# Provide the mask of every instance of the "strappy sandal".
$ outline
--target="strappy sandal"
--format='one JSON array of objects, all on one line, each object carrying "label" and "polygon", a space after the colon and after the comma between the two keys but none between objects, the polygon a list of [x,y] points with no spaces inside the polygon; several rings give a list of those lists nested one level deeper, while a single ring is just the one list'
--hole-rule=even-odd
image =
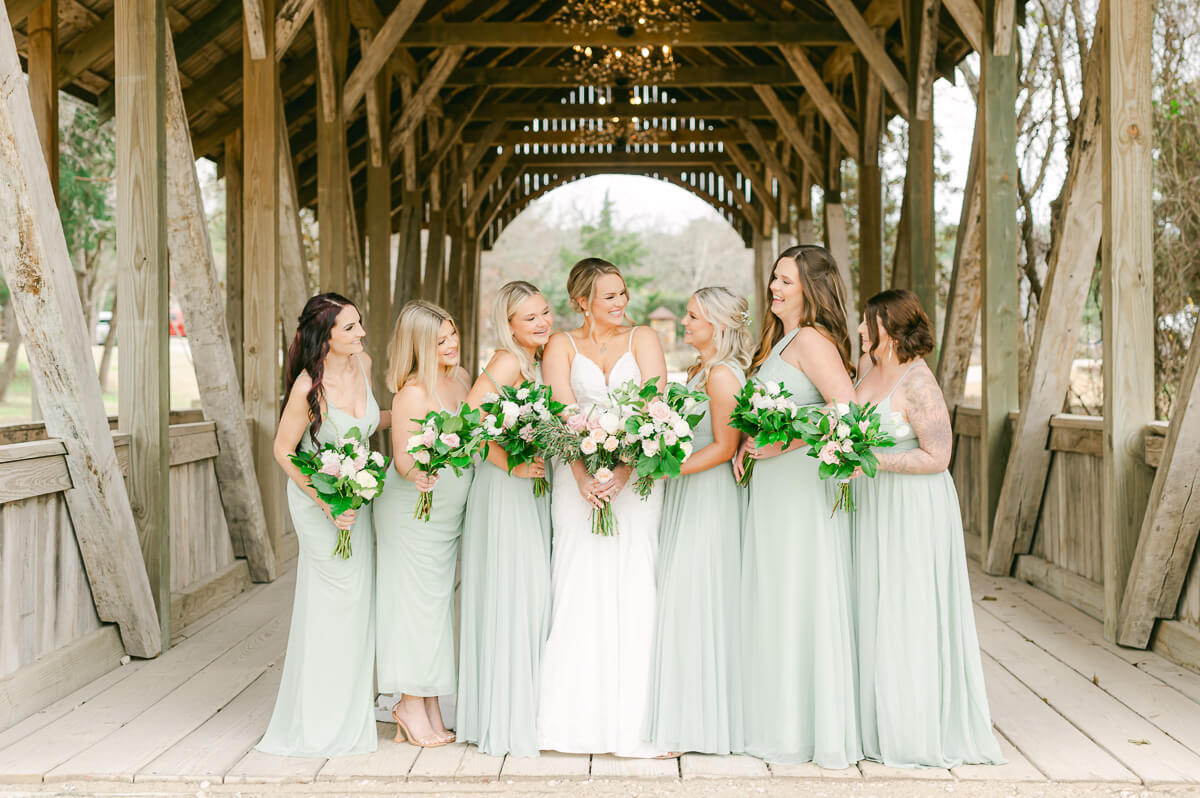
[{"label": "strappy sandal", "polygon": [[398,710],[399,706],[399,701],[393,708],[391,713],[393,718],[397,725],[397,730],[393,742],[407,742],[415,746],[422,748],[429,748],[440,747],[448,744],[454,740],[445,740],[441,736],[434,737],[432,742],[422,741],[412,734],[405,723],[399,716]]}]

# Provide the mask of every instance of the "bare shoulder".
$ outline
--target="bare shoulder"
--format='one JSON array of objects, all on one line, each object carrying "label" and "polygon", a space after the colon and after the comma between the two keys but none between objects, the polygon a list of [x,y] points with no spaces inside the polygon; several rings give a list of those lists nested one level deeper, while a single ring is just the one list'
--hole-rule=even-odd
[{"label": "bare shoulder", "polygon": [[371,371],[373,360],[369,354],[365,350],[357,355],[358,356],[368,373]]},{"label": "bare shoulder", "polygon": [[498,349],[493,355],[485,368],[491,377],[502,384],[508,384],[519,380],[521,376],[521,365],[516,355],[507,350]]},{"label": "bare shoulder", "polygon": [[706,390],[710,397],[716,395],[735,395],[741,390],[742,384],[738,376],[730,366],[722,362],[713,366],[708,374]]},{"label": "bare shoulder", "polygon": [[418,382],[412,381],[400,388],[394,395],[394,404],[405,404],[412,405],[421,404],[429,400],[430,396],[429,392],[425,386]]},{"label": "bare shoulder", "polygon": [[860,378],[869,370],[871,369],[873,365],[871,360],[869,354],[863,354],[859,360],[857,368],[857,373]]},{"label": "bare shoulder", "polygon": [[899,391],[907,407],[914,410],[919,408],[925,411],[937,411],[948,412],[945,405],[943,392],[932,371],[923,360],[916,365],[912,369],[903,380]]},{"label": "bare shoulder", "polygon": [[650,346],[661,349],[661,342],[657,333],[650,327],[646,325],[640,325],[633,328],[631,333],[633,346]]},{"label": "bare shoulder", "polygon": [[572,351],[571,341],[568,340],[571,332],[562,331],[553,334],[548,341],[545,348],[545,355],[556,355],[563,352]]},{"label": "bare shoulder", "polygon": [[294,396],[304,397],[310,392],[313,386],[313,382],[311,376],[305,371],[299,374],[293,384],[290,392],[289,397]]}]

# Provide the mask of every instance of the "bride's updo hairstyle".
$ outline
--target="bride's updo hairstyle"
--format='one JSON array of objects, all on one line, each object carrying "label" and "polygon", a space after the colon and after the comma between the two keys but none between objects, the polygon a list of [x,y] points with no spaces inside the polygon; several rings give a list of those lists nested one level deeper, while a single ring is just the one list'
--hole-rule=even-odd
[{"label": "bride's updo hairstyle", "polygon": [[589,257],[578,261],[569,272],[566,286],[567,292],[572,308],[586,316],[588,306],[594,297],[596,283],[601,276],[611,274],[621,278],[624,285],[624,279],[619,269],[612,263],[600,258]]},{"label": "bride's updo hairstyle", "polygon": [[[815,327],[826,334],[837,348],[848,374],[853,377],[855,370],[852,362],[850,341],[846,320],[846,289],[833,256],[823,247],[811,244],[786,248],[776,260],[771,272],[783,258],[793,259],[797,264],[802,295],[802,307],[799,327]],[[759,345],[751,366],[751,373],[756,372],[768,358],[774,345],[780,341],[784,334],[783,322],[771,311],[771,291],[769,279],[763,295],[763,321]]]},{"label": "bride's updo hairstyle", "polygon": [[874,295],[865,304],[864,313],[870,345],[867,353],[872,363],[877,363],[876,351],[879,346],[879,326],[883,328],[894,343],[895,353],[900,363],[905,363],[928,354],[934,350],[934,342],[932,325],[917,296],[911,291],[904,289],[889,289]]},{"label": "bride's updo hairstyle", "polygon": [[[512,332],[511,319],[517,308],[525,299],[542,294],[537,287],[526,281],[517,280],[507,283],[499,289],[493,302],[491,317],[499,348],[512,353],[518,360],[523,378],[527,380],[536,380],[536,362],[523,347],[517,343]],[[536,359],[540,360],[542,353],[542,347],[538,346]]]},{"label": "bride's updo hairstyle", "polygon": [[386,379],[390,389],[395,393],[412,382],[421,385],[431,394],[435,391],[439,365],[437,350],[437,340],[443,322],[450,321],[457,333],[457,326],[448,312],[439,306],[423,300],[411,300],[403,306],[398,316],[388,348],[388,369]]},{"label": "bride's updo hairstyle", "polygon": [[745,298],[737,295],[726,287],[702,287],[694,293],[702,316],[714,326],[713,339],[715,353],[711,361],[705,365],[697,358],[696,365],[700,366],[698,386],[702,390],[706,385],[711,366],[721,363],[735,365],[744,371],[749,367],[754,349],[754,342],[749,330],[750,319],[748,302]]}]

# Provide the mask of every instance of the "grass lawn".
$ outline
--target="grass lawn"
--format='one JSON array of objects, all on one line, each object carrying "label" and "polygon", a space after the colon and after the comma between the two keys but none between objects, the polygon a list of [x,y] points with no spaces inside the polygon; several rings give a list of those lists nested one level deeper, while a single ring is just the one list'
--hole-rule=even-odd
[{"label": "grass lawn", "polygon": [[[170,343],[170,395],[171,409],[189,409],[199,406],[199,394],[187,339],[171,338]],[[21,347],[16,374],[9,387],[4,401],[0,403],[0,423],[18,423],[30,420],[30,371],[25,349]],[[118,393],[120,349],[117,345],[113,353],[109,377],[109,391],[104,393],[105,408],[108,415],[116,415],[118,411]],[[103,350],[103,346],[92,346],[93,360],[98,367]],[[0,363],[6,357],[7,343],[0,342]]]}]

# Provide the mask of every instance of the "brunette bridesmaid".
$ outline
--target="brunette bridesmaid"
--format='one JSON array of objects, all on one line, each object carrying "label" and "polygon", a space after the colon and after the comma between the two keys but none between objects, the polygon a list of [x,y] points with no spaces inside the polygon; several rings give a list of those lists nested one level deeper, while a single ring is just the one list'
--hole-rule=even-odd
[{"label": "brunette bridesmaid", "polygon": [[[825,768],[844,769],[861,757],[856,700],[850,525],[846,513],[833,514],[834,485],[818,478],[818,463],[797,445],[756,448],[742,444],[758,460],[749,483],[742,566],[742,673],[746,752],[775,763],[813,762]],[[801,406],[851,402],[855,396],[850,377],[850,346],[845,317],[845,289],[831,254],[817,245],[787,248],[776,261],[766,297],[768,305],[759,346],[751,370],[759,380],[781,382]],[[740,473],[742,458],[737,457],[734,469]]]},{"label": "brunette bridesmaid", "polygon": [[[429,302],[413,300],[401,308],[389,348],[388,383],[395,392],[392,406],[394,474],[386,481],[383,493],[374,503],[378,521],[377,672],[378,691],[402,696],[391,711],[397,724],[397,737],[422,747],[435,747],[454,741],[454,735],[445,728],[437,697],[456,691],[454,608],[455,571],[465,506],[474,469],[457,476],[450,468],[431,476],[415,467],[414,459],[406,452],[408,439],[420,430],[416,420],[435,410],[458,411],[468,394],[467,372],[459,365],[459,334],[448,312]],[[432,515],[427,522],[413,518],[419,492],[433,491]]]},{"label": "brunette bridesmaid", "polygon": [[[289,478],[287,493],[289,510],[299,541],[295,599],[279,692],[267,731],[256,747],[265,753],[309,757],[328,757],[375,752],[377,744],[373,713],[374,607],[374,547],[371,506],[334,516],[289,457],[299,451],[312,452],[357,428],[365,437],[389,424],[388,413],[381,414],[368,381],[372,364],[361,343],[365,335],[359,310],[344,296],[329,292],[308,299],[286,359],[286,401],[274,442],[274,457]],[[351,529],[352,556],[345,559],[334,555],[339,530]]]},{"label": "brunette bridesmaid", "polygon": [[960,510],[954,483],[948,472],[952,441],[951,423],[941,390],[923,358],[933,349],[933,329],[915,294],[906,290],[888,290],[868,299],[860,329],[864,352],[858,401],[875,403],[897,446],[876,450],[880,468],[876,478],[854,480],[859,509],[855,519],[855,579],[858,626],[860,716],[864,756],[891,766],[950,768],[967,763],[1002,764],[1003,758],[992,730],[969,587]]},{"label": "brunette bridesmaid", "polygon": [[[491,755],[538,756],[537,717],[542,655],[550,623],[550,495],[534,496],[531,479],[546,476],[545,464],[539,460],[508,469],[506,451],[491,443],[486,461],[477,468],[467,504],[462,544],[460,666],[456,711],[458,740],[475,743],[481,752]],[[497,294],[490,314],[499,345],[468,396],[467,403],[476,407],[503,386],[519,386],[526,381],[541,381],[540,356],[552,330],[553,316],[545,297],[529,282],[518,281],[505,284]]]},{"label": "brunette bridesmaid", "polygon": [[739,623],[742,491],[735,483],[730,463],[741,437],[728,423],[753,352],[747,301],[721,286],[699,289],[689,301],[683,322],[684,340],[700,354],[689,371],[688,387],[708,396],[695,410],[705,414],[694,431],[692,454],[683,462],[680,478],[667,480],[659,538],[658,609],[645,735],[649,742],[663,751],[726,754],[743,749]]}]

